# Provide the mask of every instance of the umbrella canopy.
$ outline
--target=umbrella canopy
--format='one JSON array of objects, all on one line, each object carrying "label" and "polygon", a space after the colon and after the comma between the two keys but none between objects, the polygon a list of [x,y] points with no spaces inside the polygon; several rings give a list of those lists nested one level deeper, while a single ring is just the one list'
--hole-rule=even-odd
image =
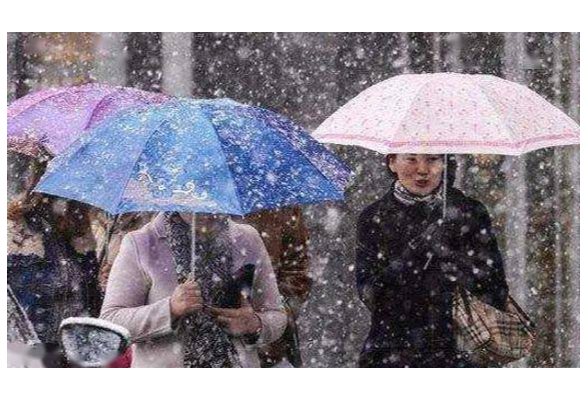
[{"label": "umbrella canopy", "polygon": [[477,153],[515,155],[546,147],[564,145],[579,144],[580,126],[565,114],[536,93],[524,86],[490,75],[474,75],[450,73],[412,74],[400,75],[379,83],[363,91],[333,114],[316,129],[313,135],[319,141],[329,143],[360,146],[386,154],[393,153],[452,153],[473,154]]},{"label": "umbrella canopy", "polygon": [[213,100],[198,100],[178,99],[168,103],[120,113],[85,133],[63,153],[52,161],[36,190],[42,192],[88,203],[114,214],[138,211],[171,211],[241,215],[265,209],[343,199],[343,190],[351,174],[345,165],[301,128],[283,116],[264,109],[245,105],[227,99]]},{"label": "umbrella canopy", "polygon": [[7,112],[8,149],[36,157],[44,151],[48,151],[53,156],[58,154],[74,141],[81,132],[96,125],[108,117],[122,110],[167,101],[171,97],[158,93],[153,93],[135,89],[122,87],[115,87],[99,84],[86,84],[80,86],[53,88],[32,93],[17,100],[8,107]]}]

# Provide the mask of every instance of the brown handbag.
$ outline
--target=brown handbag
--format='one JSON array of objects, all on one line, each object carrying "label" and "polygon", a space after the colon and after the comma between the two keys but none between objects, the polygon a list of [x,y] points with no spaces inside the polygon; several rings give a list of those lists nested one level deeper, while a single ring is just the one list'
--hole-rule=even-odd
[{"label": "brown handbag", "polygon": [[454,297],[453,318],[457,349],[472,362],[481,366],[501,366],[520,359],[530,355],[536,339],[536,326],[511,296],[508,295],[505,312],[483,302],[464,289],[458,289]]}]

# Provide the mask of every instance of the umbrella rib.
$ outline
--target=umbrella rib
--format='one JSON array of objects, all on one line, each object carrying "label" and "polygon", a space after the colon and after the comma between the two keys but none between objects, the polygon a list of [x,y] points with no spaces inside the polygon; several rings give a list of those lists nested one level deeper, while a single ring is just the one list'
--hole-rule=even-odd
[{"label": "umbrella rib", "polygon": [[[22,110],[17,114],[9,118],[11,119],[15,118],[37,106],[43,102],[47,100],[49,100],[64,93],[68,88],[64,87],[62,88],[54,88],[58,90],[58,92],[50,95],[40,100],[36,103]],[[83,86],[78,86],[75,88],[79,88]],[[21,97],[21,99],[23,98],[25,97]]]},{"label": "umbrella rib", "polygon": [[204,116],[203,120],[204,119],[209,125],[212,129],[218,140],[222,155],[225,161],[225,164],[232,178],[232,184],[236,195],[241,216],[244,216],[245,214],[242,204],[241,198],[241,194],[238,187],[235,182],[236,182],[235,176],[233,172],[227,159],[227,156],[224,149],[222,145],[222,141],[218,133],[216,128],[209,118],[208,113],[201,107],[201,111]]},{"label": "umbrella rib", "polygon": [[[65,93],[67,88],[55,88],[59,91],[44,98],[29,107],[25,108],[15,115],[7,119],[9,120],[19,117],[20,115],[29,111],[40,104],[45,101],[53,98]],[[11,141],[14,142],[19,139],[16,137],[12,137],[8,136],[7,140],[9,147]],[[47,147],[46,145],[41,143],[41,147],[45,148],[45,149],[50,155],[54,155]],[[78,86],[78,88],[82,86]]]},{"label": "umbrella rib", "polygon": [[115,90],[110,93],[109,93],[102,98],[96,105],[93,109],[90,115],[90,116],[84,125],[83,131],[87,130],[94,117],[96,110],[105,102],[107,98],[109,98],[119,92],[123,92],[123,88],[119,87],[116,87]]},{"label": "umbrella rib", "polygon": [[[280,132],[280,136],[287,142],[289,146],[298,151],[315,169],[319,171],[319,172],[327,181],[329,183],[336,189],[339,188],[335,185],[334,185],[331,178],[327,177],[323,171],[316,165],[314,161],[303,152],[302,152],[300,148],[290,141]],[[337,160],[351,175],[352,173],[350,169],[341,161],[337,159]],[[250,106],[254,108],[262,111],[262,114],[269,111],[262,108]],[[271,124],[268,123],[264,117],[263,122],[271,127]],[[310,134],[308,134],[309,138],[316,141]],[[349,182],[351,177],[347,179],[346,185]],[[280,131],[276,129],[271,129],[278,132]],[[317,143],[321,143],[317,141]]]},{"label": "umbrella rib", "polygon": [[84,84],[71,87],[59,87],[53,88],[59,91],[46,97],[42,99],[36,103],[25,109],[24,109],[17,114],[11,117],[11,119],[19,116],[23,113],[28,111],[42,103],[65,93],[71,89],[81,90],[93,86],[102,86],[104,85],[93,83],[88,83]]},{"label": "umbrella rib", "polygon": [[148,142],[162,126],[167,122],[164,118],[158,125],[157,128],[153,129],[147,136],[142,145],[133,163],[129,173],[121,190],[118,196],[115,197],[114,210],[113,214],[118,214],[118,208],[120,204],[120,201],[125,191],[130,180],[137,162],[143,153],[145,146]]},{"label": "umbrella rib", "polygon": [[[9,120],[18,117],[22,114],[27,112],[38,106],[42,103],[49,100],[61,95],[65,93],[70,89],[75,89],[79,91],[88,87],[95,86],[101,86],[103,85],[92,83],[88,83],[90,84],[85,84],[72,87],[62,87],[54,88],[59,91],[53,94],[42,99],[36,103],[27,108],[22,110],[17,114],[9,118]],[[42,144],[43,147],[48,151],[50,155],[54,156],[57,155],[52,153],[46,145]],[[8,139],[9,143],[11,139],[17,139],[9,137]]]},{"label": "umbrella rib", "polygon": [[509,124],[509,123],[505,121],[501,118],[495,105],[495,101],[492,97],[488,95],[483,86],[476,82],[473,83],[480,91],[486,99],[492,108],[498,120],[503,121],[503,124],[510,133],[515,141],[515,146],[517,147],[522,146],[523,141],[516,133]]},{"label": "umbrella rib", "polygon": [[408,108],[406,109],[405,114],[400,120],[396,128],[396,133],[397,133],[399,129],[405,122],[409,117],[408,113],[413,107],[416,102],[418,97],[425,88],[425,87],[429,85],[430,81],[424,79],[422,84],[417,90],[415,94],[411,100]]}]

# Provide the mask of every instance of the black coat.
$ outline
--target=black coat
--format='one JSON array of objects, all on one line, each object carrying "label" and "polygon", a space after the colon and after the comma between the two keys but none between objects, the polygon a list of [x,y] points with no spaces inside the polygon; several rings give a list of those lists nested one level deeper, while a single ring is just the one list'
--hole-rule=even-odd
[{"label": "black coat", "polygon": [[[482,300],[503,310],[508,292],[502,260],[486,209],[480,202],[467,197],[458,189],[449,189],[447,196],[447,214],[443,225],[436,223],[442,216],[442,204],[433,206],[423,204],[407,205],[399,202],[391,191],[380,200],[367,207],[359,217],[357,239],[356,279],[360,296],[371,312],[371,328],[360,359],[360,367],[446,367],[469,366],[456,352],[453,331],[452,304],[456,284],[464,287]],[[428,265],[429,255],[434,255]]]},{"label": "black coat", "polygon": [[7,282],[30,319],[40,340],[45,344],[57,344],[59,326],[63,318],[88,315],[98,316],[100,297],[97,281],[98,265],[95,252],[78,253],[71,243],[60,236],[55,230],[56,222],[43,216],[35,215],[27,215],[24,221],[18,221],[27,227],[26,235],[33,233],[40,233],[44,255],[11,253],[7,258]]}]

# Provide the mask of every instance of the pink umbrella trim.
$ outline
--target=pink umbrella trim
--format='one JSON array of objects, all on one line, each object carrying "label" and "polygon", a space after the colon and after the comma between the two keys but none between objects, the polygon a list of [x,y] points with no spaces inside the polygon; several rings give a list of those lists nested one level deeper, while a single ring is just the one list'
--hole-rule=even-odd
[{"label": "pink umbrella trim", "polygon": [[499,141],[462,141],[458,140],[450,141],[392,141],[361,136],[362,135],[333,134],[324,134],[316,137],[321,141],[327,139],[343,139],[354,140],[377,143],[397,147],[401,147],[411,145],[436,146],[459,145],[469,146],[474,145],[478,145],[486,147],[522,147],[528,144],[539,142],[552,140],[571,139],[570,144],[578,144],[579,140],[576,134],[547,135],[539,137],[531,138],[517,142]]}]

